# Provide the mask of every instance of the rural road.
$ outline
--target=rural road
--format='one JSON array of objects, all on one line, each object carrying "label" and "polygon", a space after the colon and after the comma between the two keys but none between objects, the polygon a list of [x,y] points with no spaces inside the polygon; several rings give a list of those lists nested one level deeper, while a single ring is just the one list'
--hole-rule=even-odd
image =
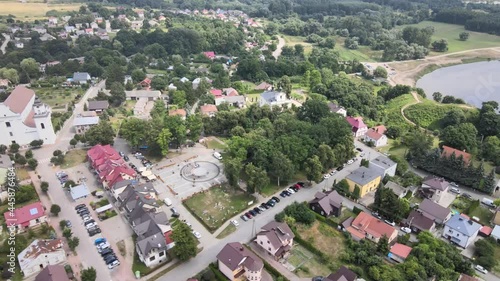
[{"label": "rural road", "polygon": [[5,40],[0,47],[0,51],[4,54],[6,53],[6,49],[7,45],[10,40],[10,36],[4,33],[2,33],[2,34],[5,39]]},{"label": "rural road", "polygon": [[279,36],[278,37],[278,44],[276,49],[272,54],[277,60],[280,55],[281,55],[282,49],[285,45],[285,41],[283,37]]}]

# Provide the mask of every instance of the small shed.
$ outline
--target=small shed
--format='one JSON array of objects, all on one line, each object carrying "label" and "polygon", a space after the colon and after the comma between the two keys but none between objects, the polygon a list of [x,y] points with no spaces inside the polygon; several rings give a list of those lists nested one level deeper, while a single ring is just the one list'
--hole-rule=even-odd
[{"label": "small shed", "polygon": [[100,213],[105,212],[113,208],[112,204],[107,204],[109,205],[106,205],[96,209],[95,211],[99,214]]}]

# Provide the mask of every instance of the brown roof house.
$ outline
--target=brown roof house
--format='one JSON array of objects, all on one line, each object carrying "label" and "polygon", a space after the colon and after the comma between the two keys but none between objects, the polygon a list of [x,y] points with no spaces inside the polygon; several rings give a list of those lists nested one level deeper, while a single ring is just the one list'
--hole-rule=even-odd
[{"label": "brown roof house", "polygon": [[436,225],[434,221],[433,217],[423,213],[422,211],[418,210],[412,210],[405,222],[412,230],[414,232],[418,233],[422,231],[429,231],[431,232],[435,230]]},{"label": "brown roof house", "polygon": [[216,105],[210,104],[206,104],[201,106],[200,105],[200,110],[201,114],[207,116],[212,117],[216,116],[215,115],[218,111]]},{"label": "brown roof house", "polygon": [[457,158],[462,157],[464,164],[464,165],[468,165],[470,162],[472,158],[471,154],[467,153],[468,152],[463,151],[447,146],[444,145],[442,149],[442,152],[441,157],[444,157],[449,158],[453,155]]},{"label": "brown roof house", "polygon": [[449,208],[446,208],[428,199],[424,199],[420,204],[418,210],[423,214],[428,217],[432,219],[438,224],[443,224],[447,222],[451,217],[451,212]]},{"label": "brown roof house", "polygon": [[46,267],[36,276],[36,277],[34,281],[70,281],[63,265],[50,265]]},{"label": "brown roof house", "polygon": [[263,263],[261,259],[257,257],[254,253],[245,248],[240,242],[233,242],[225,245],[223,249],[217,254],[218,266],[219,270],[230,280],[245,280],[260,281],[262,278]]},{"label": "brown roof house", "polygon": [[388,139],[386,135],[377,131],[378,130],[374,128],[370,128],[366,133],[363,138],[364,142],[371,142],[376,147],[384,146],[387,145],[388,141]]},{"label": "brown roof house", "polygon": [[357,277],[356,273],[344,266],[341,266],[336,272],[331,274],[322,280],[325,281],[354,281],[358,280]]},{"label": "brown roof house", "polygon": [[292,247],[294,235],[292,231],[286,223],[282,223],[273,221],[263,226],[260,232],[256,234],[255,242],[261,247],[265,250],[277,260],[287,257]]},{"label": "brown roof house", "polygon": [[428,198],[437,203],[439,203],[443,197],[443,195],[447,193],[450,184],[445,179],[436,177],[434,176],[430,176],[426,178],[425,178],[423,182],[421,187],[421,191],[423,192],[425,197]]},{"label": "brown roof house", "polygon": [[109,106],[109,102],[105,100],[97,100],[95,101],[88,101],[88,111],[93,111],[97,113],[100,113],[105,110],[108,109]]},{"label": "brown roof house", "polygon": [[66,254],[62,247],[62,242],[60,239],[48,240],[40,240],[36,239],[25,249],[18,255],[18,260],[21,270],[25,277],[35,274],[39,272],[45,267],[50,265],[54,265],[62,263],[66,261]]},{"label": "brown roof house", "polygon": [[343,199],[343,197],[335,190],[327,193],[319,192],[315,193],[315,198],[311,201],[309,203],[310,208],[317,213],[321,215],[326,217],[333,216],[339,217],[341,214]]},{"label": "brown roof house", "polygon": [[331,102],[329,102],[328,105],[330,112],[339,114],[345,117],[347,116],[347,112],[345,108],[335,103]]}]

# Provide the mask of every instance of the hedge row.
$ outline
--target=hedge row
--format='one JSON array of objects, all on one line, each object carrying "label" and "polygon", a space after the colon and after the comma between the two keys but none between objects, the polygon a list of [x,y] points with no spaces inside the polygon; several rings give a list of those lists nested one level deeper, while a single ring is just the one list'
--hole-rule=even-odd
[{"label": "hedge row", "polygon": [[328,256],[327,256],[321,251],[316,248],[310,243],[301,238],[295,231],[296,230],[293,230],[295,235],[294,240],[294,242],[296,242],[301,245],[309,251],[318,256],[322,262],[328,262]]},{"label": "hedge row", "polygon": [[321,222],[325,223],[336,229],[337,229],[338,225],[337,223],[329,219],[328,219],[321,215],[317,213],[312,211],[315,215],[317,220]]},{"label": "hedge row", "polygon": [[215,276],[218,281],[227,281],[227,279],[225,275],[219,270],[217,264],[213,263],[210,263],[209,266],[210,270],[211,269]]}]

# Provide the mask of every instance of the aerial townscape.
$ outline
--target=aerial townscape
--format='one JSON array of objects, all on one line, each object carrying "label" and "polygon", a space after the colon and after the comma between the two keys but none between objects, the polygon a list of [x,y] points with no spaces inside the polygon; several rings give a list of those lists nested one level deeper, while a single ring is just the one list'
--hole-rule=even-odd
[{"label": "aerial townscape", "polygon": [[487,0],[388,1],[376,0],[115,0],[105,1],[57,0],[1,0],[0,13],[0,280],[22,281],[432,281],[500,281],[500,2]]}]

